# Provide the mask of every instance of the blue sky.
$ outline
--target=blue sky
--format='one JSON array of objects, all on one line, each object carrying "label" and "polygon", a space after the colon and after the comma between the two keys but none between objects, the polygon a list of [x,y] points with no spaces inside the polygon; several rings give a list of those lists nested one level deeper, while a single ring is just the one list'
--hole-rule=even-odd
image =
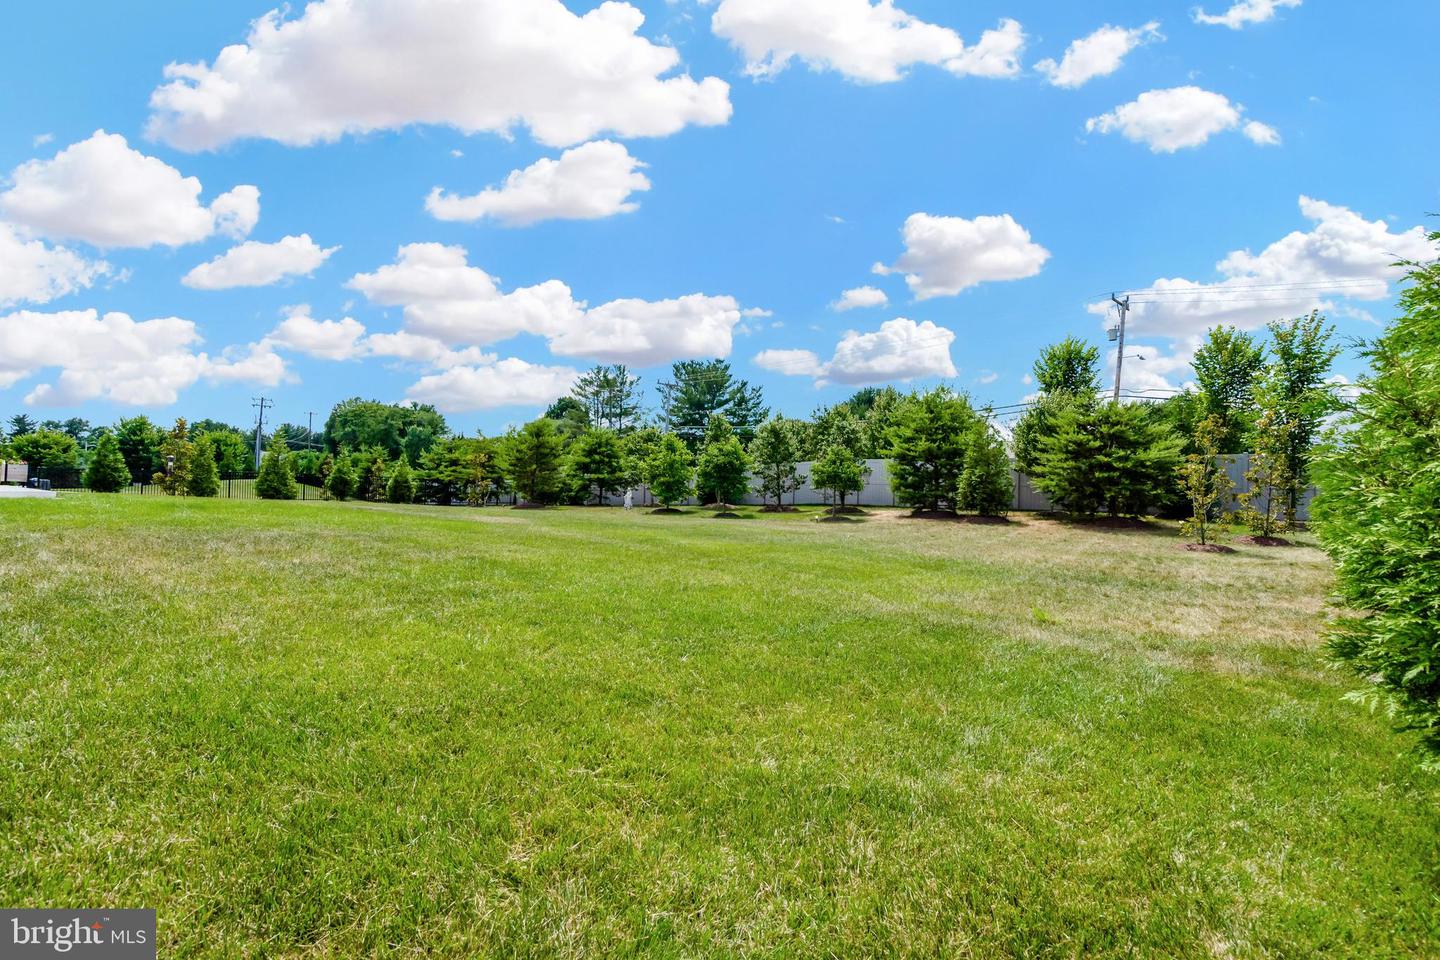
[{"label": "blue sky", "polygon": [[[1393,257],[1430,251],[1417,230],[1440,205],[1440,91],[1427,69],[1440,8],[1427,0],[1362,5],[1321,0],[1211,0],[1202,23],[1193,4],[824,0],[634,0],[630,5],[550,0],[362,0],[301,4],[251,30],[272,3],[11,5],[0,45],[0,254],[0,412],[109,421],[132,412],[250,422],[252,395],[274,396],[278,420],[302,421],[348,396],[435,401],[456,428],[492,432],[535,415],[576,369],[626,359],[644,376],[649,402],[671,359],[722,354],[782,412],[800,416],[867,383],[952,383],[982,402],[1011,405],[1033,391],[1024,378],[1039,347],[1071,333],[1105,343],[1102,293],[1139,291],[1127,386],[1157,395],[1184,385],[1195,338],[1214,321],[1251,327],[1322,304],[1345,336],[1371,335],[1393,310]],[[864,303],[836,311],[843,291],[869,287]]]}]

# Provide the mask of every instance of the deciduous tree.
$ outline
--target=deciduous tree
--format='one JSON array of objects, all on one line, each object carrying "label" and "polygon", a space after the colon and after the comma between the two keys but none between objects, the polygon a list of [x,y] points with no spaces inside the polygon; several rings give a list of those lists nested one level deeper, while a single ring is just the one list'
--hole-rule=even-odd
[{"label": "deciduous tree", "polygon": [[776,509],[782,508],[784,496],[797,490],[806,478],[798,471],[799,451],[798,433],[793,421],[776,416],[761,424],[748,450],[759,481],[754,489],[767,501],[773,500]]},{"label": "deciduous tree", "polygon": [[1256,423],[1252,436],[1252,449],[1245,475],[1246,487],[1237,497],[1242,506],[1241,517],[1254,536],[1270,538],[1289,529],[1292,524],[1289,518],[1289,493],[1295,485],[1289,457],[1295,425],[1273,409],[1264,412]]},{"label": "deciduous tree", "polygon": [[1256,393],[1261,410],[1272,411],[1282,423],[1289,425],[1286,454],[1289,488],[1285,494],[1287,522],[1293,526],[1304,490],[1308,483],[1311,453],[1325,419],[1341,407],[1327,378],[1340,349],[1332,344],[1334,331],[1317,311],[1308,316],[1270,325],[1272,362],[1266,369]]},{"label": "deciduous tree", "polygon": [[1214,523],[1223,521],[1223,510],[1232,492],[1232,485],[1221,458],[1222,445],[1228,434],[1228,420],[1221,414],[1211,414],[1197,426],[1193,443],[1193,451],[1187,455],[1179,469],[1181,485],[1189,501],[1191,516],[1181,523],[1181,534],[1202,546],[1211,542]]},{"label": "deciduous tree", "polygon": [[739,438],[732,434],[707,443],[700,456],[696,471],[696,484],[699,489],[714,497],[715,502],[725,507],[742,501],[748,491],[750,461]]},{"label": "deciduous tree", "polygon": [[647,465],[645,480],[656,500],[667,510],[688,499],[691,494],[694,472],[691,454],[681,439],[673,433],[665,433],[661,438]]},{"label": "deciduous tree", "polygon": [[863,488],[864,481],[861,463],[847,447],[836,444],[828,447],[821,458],[812,465],[812,482],[816,488],[831,493],[831,515],[836,516],[843,507],[846,494],[856,492]]},{"label": "deciduous tree", "polygon": [[1195,353],[1193,366],[1200,388],[1203,416],[1221,418],[1222,432],[1218,443],[1221,453],[1237,453],[1247,449],[1250,429],[1256,416],[1254,396],[1256,381],[1264,367],[1264,350],[1249,334],[1230,327],[1215,327],[1209,331],[1204,342]]}]

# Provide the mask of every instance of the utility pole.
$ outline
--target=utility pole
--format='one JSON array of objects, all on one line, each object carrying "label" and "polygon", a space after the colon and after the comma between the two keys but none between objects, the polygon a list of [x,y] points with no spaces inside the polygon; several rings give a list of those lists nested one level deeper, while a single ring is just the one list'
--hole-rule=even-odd
[{"label": "utility pole", "polygon": [[316,445],[313,442],[313,423],[314,411],[307,411],[307,449]]},{"label": "utility pole", "polygon": [[256,425],[254,454],[255,460],[255,468],[258,474],[262,458],[262,439],[266,408],[273,408],[273,400],[262,396],[252,399],[252,406],[258,409]]},{"label": "utility pole", "polygon": [[1117,305],[1119,314],[1118,337],[1118,344],[1113,398],[1116,403],[1120,400],[1122,380],[1122,369],[1124,357],[1127,316],[1130,308],[1130,296],[1128,295],[1122,300],[1112,293],[1111,300]]}]

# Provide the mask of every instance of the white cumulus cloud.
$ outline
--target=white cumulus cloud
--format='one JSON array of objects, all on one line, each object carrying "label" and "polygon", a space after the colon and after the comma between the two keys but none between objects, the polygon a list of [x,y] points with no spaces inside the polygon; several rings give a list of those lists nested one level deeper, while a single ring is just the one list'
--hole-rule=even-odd
[{"label": "white cumulus cloud", "polygon": [[204,240],[218,232],[237,237],[247,235],[259,218],[259,190],[246,184],[220,195],[208,207],[200,202],[201,183],[161,161],[130,148],[125,137],[100,130],[87,139],[67,147],[50,160],[32,160],[17,167],[10,176],[11,187],[0,195],[0,211],[10,220],[46,237],[79,239],[100,248],[144,248],[160,245],[174,247]]},{"label": "white cumulus cloud", "polygon": [[549,339],[550,351],[559,356],[586,357],[601,361],[646,366],[693,356],[727,356],[731,352],[735,328],[746,314],[733,297],[693,294],[677,298],[651,302],[638,299],[615,300],[585,311],[580,320],[554,332]]},{"label": "white cumulus cloud", "polygon": [[509,358],[472,366],[459,366],[422,378],[408,389],[407,398],[413,402],[432,404],[445,413],[459,413],[514,406],[541,406],[569,393],[580,372],[572,368],[538,365],[516,358]]},{"label": "white cumulus cloud", "polygon": [[593,220],[634,211],[639,205],[631,200],[632,193],[650,190],[651,183],[641,170],[645,165],[630,155],[625,146],[611,141],[593,141],[564,152],[558,160],[545,158],[522,170],[513,171],[503,184],[470,196],[457,196],[435,188],[426,199],[426,209],[437,219],[449,221],[473,221],[490,216],[510,226],[525,226],[551,219]]},{"label": "white cumulus cloud", "polygon": [[[1215,325],[1233,325],[1243,329],[1257,329],[1270,322],[1302,315],[1313,309],[1339,311],[1337,300],[1377,301],[1390,297],[1390,283],[1403,277],[1405,269],[1392,266],[1398,260],[1428,260],[1440,256],[1440,249],[1430,242],[1421,226],[1397,233],[1383,220],[1369,221],[1349,208],[1302,196],[1298,199],[1301,216],[1313,223],[1310,230],[1293,232],[1255,253],[1247,249],[1231,252],[1215,266],[1222,279],[1202,282],[1181,277],[1159,278],[1145,290],[1132,293],[1132,324],[1138,335],[1196,338]],[[1090,312],[1103,316],[1109,312],[1108,302],[1090,305]]]},{"label": "white cumulus cloud", "polygon": [[1068,88],[1078,88],[1094,78],[1110,75],[1118,70],[1129,53],[1142,44],[1161,38],[1158,22],[1153,22],[1131,29],[1110,25],[1103,26],[1087,36],[1071,43],[1058,63],[1052,59],[1043,60],[1036,64],[1036,69],[1048,78],[1053,85]]},{"label": "white cumulus cloud", "polygon": [[1212,25],[1220,25],[1237,30],[1247,25],[1267,21],[1275,17],[1281,8],[1295,8],[1301,6],[1302,0],[1238,0],[1222,14],[1212,15],[1199,8],[1194,11],[1194,18],[1197,23]]},{"label": "white cumulus cloud", "polygon": [[464,247],[418,242],[400,247],[395,263],[352,277],[348,285],[379,305],[402,307],[407,330],[451,344],[483,345],[498,342],[525,332],[545,335],[580,321],[584,308],[574,300],[569,287],[557,279],[503,293],[497,280],[479,267],[469,265]]},{"label": "white cumulus cloud", "polygon": [[90,286],[98,278],[111,272],[111,266],[103,261],[91,261],[63,247],[46,245],[43,241],[24,238],[10,225],[0,221],[0,306],[8,306],[24,302],[42,304]]},{"label": "white cumulus cloud", "polygon": [[363,355],[366,329],[363,324],[349,317],[338,320],[318,320],[312,317],[308,305],[299,305],[288,309],[286,318],[264,339],[271,345],[292,350],[318,358],[336,360],[347,360]]},{"label": "white cumulus cloud", "polygon": [[53,381],[36,385],[24,398],[29,405],[70,406],[97,399],[133,406],[163,406],[176,402],[180,391],[203,378],[214,381],[251,382],[272,387],[288,375],[283,360],[261,343],[226,351],[216,358],[196,349],[202,341],[194,322],[175,317],[136,321],[122,312],[99,314],[93,309],[47,313],[20,311],[0,317],[0,389],[48,370],[59,370]]},{"label": "white cumulus cloud", "polygon": [[758,78],[774,77],[797,58],[816,70],[833,70],[859,82],[880,83],[898,81],[909,67],[919,64],[939,65],[957,74],[1003,77],[1017,74],[1025,37],[1017,21],[1004,20],[997,29],[985,33],[974,48],[967,48],[955,30],[920,20],[895,6],[891,0],[841,0],[722,0],[711,21],[714,34],[731,42],[746,59],[746,73]]},{"label": "white cumulus cloud", "polygon": [[819,386],[828,383],[861,385],[957,375],[949,352],[955,336],[953,332],[927,321],[917,323],[904,317],[884,322],[875,332],[846,331],[837,345],[831,359],[825,363],[809,350],[766,350],[756,355],[753,361],[757,366],[786,375],[815,377]]},{"label": "white cumulus cloud", "polygon": [[317,245],[307,233],[297,236],[287,236],[274,243],[248,241],[239,245],[210,261],[196,266],[181,279],[182,284],[196,289],[213,290],[271,285],[287,277],[309,275],[340,247],[324,248]]},{"label": "white cumulus cloud", "polygon": [[[1130,140],[1148,145],[1152,152],[1173,153],[1181,149],[1199,147],[1215,135],[1239,127],[1244,109],[1223,95],[1194,86],[1149,91],[1107,113],[1087,120],[1086,132],[1112,133],[1117,131]],[[1268,131],[1269,142],[1279,143],[1279,136],[1272,128],[1256,123],[1254,127]],[[1246,133],[1253,142],[1265,143],[1247,128]]]},{"label": "white cumulus cloud", "polygon": [[883,291],[873,286],[861,286],[861,287],[845,290],[837,301],[832,304],[832,309],[837,312],[845,312],[850,310],[883,306],[889,303],[888,295]]},{"label": "white cumulus cloud", "polygon": [[873,271],[881,275],[902,273],[916,298],[921,300],[953,295],[984,282],[1024,279],[1038,274],[1050,256],[1049,251],[1032,241],[1030,234],[1008,214],[968,219],[917,213],[908,218],[902,231],[906,250],[893,266],[876,264]]},{"label": "white cumulus cloud", "polygon": [[645,16],[632,4],[609,0],[578,16],[558,0],[312,0],[294,20],[275,10],[254,21],[245,42],[224,47],[212,62],[172,63],[164,69],[167,81],[152,93],[149,134],[185,150],[211,149],[240,138],[265,138],[296,146],[335,140],[344,135],[423,124],[446,124],[467,133],[490,132],[506,135],[519,125],[548,146],[569,146],[611,131],[620,137],[666,136],[690,125],[724,124],[731,115],[728,84],[712,76],[698,81],[680,72],[678,51],[638,35]]},{"label": "white cumulus cloud", "polygon": [[658,301],[620,299],[592,307],[574,297],[569,286],[557,279],[503,293],[497,278],[469,263],[463,247],[424,243],[401,246],[395,263],[352,278],[349,285],[377,304],[403,307],[405,331],[453,346],[485,346],[525,333],[545,338],[553,354],[643,365],[699,355],[726,356],[731,352],[735,330],[745,317],[759,314],[742,309],[733,297],[696,294]]},{"label": "white cumulus cloud", "polygon": [[1277,130],[1271,126],[1258,121],[1252,121],[1246,123],[1242,129],[1243,134],[1254,143],[1261,146],[1278,146],[1281,142],[1281,138]]}]

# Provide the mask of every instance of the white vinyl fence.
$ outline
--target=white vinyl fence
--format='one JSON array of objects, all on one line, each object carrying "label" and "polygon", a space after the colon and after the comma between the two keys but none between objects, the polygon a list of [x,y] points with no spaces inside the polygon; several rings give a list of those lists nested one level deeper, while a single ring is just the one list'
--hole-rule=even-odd
[{"label": "white vinyl fence", "polygon": [[[865,486],[858,498],[847,498],[847,502],[873,506],[895,506],[896,501],[889,483],[888,460],[870,459],[865,461],[868,472]],[[1029,477],[1012,470],[1014,489],[1012,509],[1017,511],[1048,512],[1056,509],[1050,500],[1034,486]],[[812,464],[805,461],[799,465],[799,472],[807,481],[783,499],[786,505],[828,505],[827,494],[814,488],[808,481]],[[1249,453],[1224,457],[1226,469],[1236,493],[1246,488],[1244,476],[1249,467]],[[1305,491],[1296,518],[1308,522],[1310,504],[1316,493],[1314,486]],[[653,505],[654,501],[647,488],[641,487],[635,492],[634,503],[643,506]],[[765,501],[752,491],[759,481],[752,477],[751,493],[741,502],[757,506]],[[1226,510],[1238,511],[1241,505],[1233,495]],[[692,497],[686,504],[693,505],[697,502]]]},{"label": "white vinyl fence", "polygon": [[[889,482],[888,461],[883,459],[869,459],[864,461],[867,472],[865,485],[858,497],[847,497],[847,503],[875,506],[896,506],[897,502]],[[1054,509],[1049,500],[1032,486],[1028,478],[1012,470],[1015,490],[1013,509],[1028,511],[1048,511]],[[785,505],[829,505],[828,494],[813,487],[809,481],[812,462],[801,462],[799,466],[799,474],[807,479],[797,490],[785,496]],[[638,505],[651,505],[654,501],[647,488],[641,487],[636,492],[634,502]],[[752,476],[751,493],[741,502],[756,506],[767,501],[752,491],[759,481]],[[686,505],[694,505],[697,501],[692,497]]]},{"label": "white vinyl fence", "polygon": [[[1245,474],[1249,470],[1250,453],[1228,455],[1221,458],[1233,488],[1231,499],[1225,507],[1227,511],[1238,512],[1241,508],[1238,496],[1240,492],[1247,490],[1249,486],[1245,479]],[[1318,491],[1313,485],[1304,490],[1297,510],[1296,519],[1302,522],[1308,522],[1310,515],[1310,506]],[[1257,508],[1264,505],[1256,503]]]}]

